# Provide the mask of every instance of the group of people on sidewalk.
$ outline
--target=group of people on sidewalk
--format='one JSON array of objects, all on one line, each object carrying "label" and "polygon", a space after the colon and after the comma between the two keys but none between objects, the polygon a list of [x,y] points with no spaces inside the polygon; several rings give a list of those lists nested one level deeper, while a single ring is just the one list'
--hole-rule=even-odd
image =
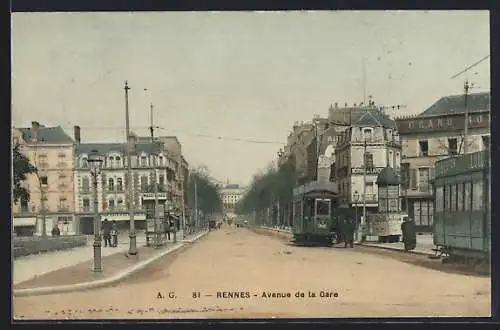
[{"label": "group of people on sidewalk", "polygon": [[115,220],[114,219],[111,223],[106,219],[105,218],[102,224],[101,229],[102,236],[104,240],[104,246],[107,247],[117,247],[118,245],[118,233],[119,235],[117,224]]}]

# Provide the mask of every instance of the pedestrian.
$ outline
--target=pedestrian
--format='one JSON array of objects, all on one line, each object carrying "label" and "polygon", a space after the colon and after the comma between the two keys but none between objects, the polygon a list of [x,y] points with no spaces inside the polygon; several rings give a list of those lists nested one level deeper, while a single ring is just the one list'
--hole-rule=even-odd
[{"label": "pedestrian", "polygon": [[60,230],[57,224],[53,227],[53,228],[51,232],[52,234],[52,236],[60,236]]},{"label": "pedestrian", "polygon": [[172,224],[168,218],[165,223],[165,234],[168,240],[170,240],[170,233],[171,229],[172,227],[173,229]]},{"label": "pedestrian", "polygon": [[113,220],[112,225],[111,231],[110,232],[112,239],[112,247],[117,247],[118,243],[118,231],[117,224],[115,220]]},{"label": "pedestrian", "polygon": [[353,249],[354,234],[355,228],[355,224],[352,218],[346,216],[345,220],[343,237],[344,239],[344,247],[347,248],[348,246]]},{"label": "pedestrian", "polygon": [[403,240],[404,246],[405,251],[409,251],[415,249],[416,245],[416,229],[415,224],[411,218],[407,217],[405,217],[401,226]]},{"label": "pedestrian", "polygon": [[109,245],[111,248],[111,226],[107,219],[105,218],[102,225],[102,229],[104,241],[104,246],[106,247]]}]

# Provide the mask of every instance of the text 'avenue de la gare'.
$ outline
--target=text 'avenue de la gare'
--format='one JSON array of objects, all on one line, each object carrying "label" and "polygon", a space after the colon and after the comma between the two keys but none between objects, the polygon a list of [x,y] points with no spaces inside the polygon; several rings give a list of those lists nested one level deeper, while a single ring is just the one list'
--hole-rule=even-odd
[{"label": "text 'avenue de la gare'", "polygon": [[262,298],[268,299],[283,298],[336,298],[339,296],[338,292],[330,290],[322,290],[320,291],[305,291],[285,292],[263,291],[258,293],[254,293],[249,291],[218,291],[212,294],[211,293],[193,292],[192,297],[196,299],[197,298],[208,297],[214,297],[220,299],[239,299]]}]

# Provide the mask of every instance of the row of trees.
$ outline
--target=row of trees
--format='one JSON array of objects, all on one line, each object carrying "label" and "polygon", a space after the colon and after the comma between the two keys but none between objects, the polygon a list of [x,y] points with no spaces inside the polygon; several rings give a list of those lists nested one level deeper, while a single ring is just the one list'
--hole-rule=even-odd
[{"label": "row of trees", "polygon": [[187,204],[190,209],[195,209],[195,191],[197,195],[197,208],[205,214],[212,214],[221,213],[223,207],[222,200],[219,188],[216,184],[212,183],[208,174],[204,171],[197,171],[195,170],[190,173],[188,183],[188,197]]},{"label": "row of trees", "polygon": [[293,201],[293,189],[296,183],[296,176],[290,164],[286,163],[277,169],[273,166],[269,166],[266,171],[255,176],[254,177],[247,192],[238,204],[236,210],[238,214],[250,214],[254,212],[261,221],[269,209],[272,215],[272,223],[283,223],[283,219],[277,219],[277,214],[278,204],[281,211],[280,218],[285,218],[290,215],[288,212]]}]

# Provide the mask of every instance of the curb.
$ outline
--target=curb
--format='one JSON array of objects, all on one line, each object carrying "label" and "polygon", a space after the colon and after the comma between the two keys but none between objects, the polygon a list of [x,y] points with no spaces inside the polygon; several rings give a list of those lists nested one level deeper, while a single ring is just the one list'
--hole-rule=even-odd
[{"label": "curb", "polygon": [[426,252],[412,250],[408,251],[391,247],[381,246],[369,245],[362,243],[355,243],[355,245],[357,245],[371,248],[382,249],[386,250],[395,251],[403,253],[408,253],[420,255],[429,256],[434,255],[434,253],[430,253]]},{"label": "curb", "polygon": [[[178,250],[186,245],[182,241],[180,244],[149,259],[143,261],[115,275],[99,280],[75,284],[57,286],[22,289],[13,290],[13,296],[18,297],[63,293],[92,289],[93,289],[109,285],[122,280],[127,277],[147,267],[152,263],[168,254]],[[208,230],[194,237],[187,242],[191,243],[208,234]]]}]

